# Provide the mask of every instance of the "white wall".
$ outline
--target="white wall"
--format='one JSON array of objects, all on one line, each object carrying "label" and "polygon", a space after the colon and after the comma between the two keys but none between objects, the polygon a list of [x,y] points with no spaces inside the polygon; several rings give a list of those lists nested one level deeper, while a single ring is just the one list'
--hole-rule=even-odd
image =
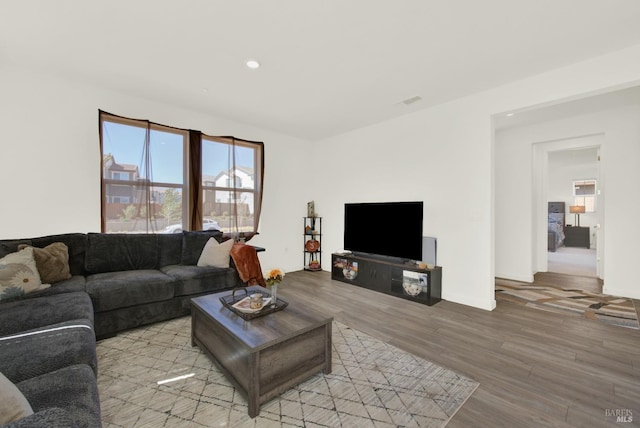
[{"label": "white wall", "polygon": [[[547,103],[630,84],[640,80],[640,45],[615,53],[507,85],[385,122],[321,141],[314,146],[314,157],[320,166],[316,180],[318,212],[324,217],[323,244],[326,253],[342,248],[343,203],[358,201],[421,200],[425,203],[424,234],[438,238],[438,263],[443,266],[443,299],[487,309],[495,308],[494,283],[494,268],[497,262],[525,278],[531,278],[533,253],[531,238],[533,233],[532,194],[521,193],[509,203],[519,208],[516,213],[502,210],[503,201],[495,201],[495,234],[507,224],[500,219],[508,215],[512,222],[511,228],[520,231],[508,239],[517,243],[514,247],[504,243],[504,234],[500,232],[500,243],[494,247],[494,198],[518,186],[518,182],[499,168],[500,159],[496,153],[496,167],[494,171],[492,115],[498,113]],[[508,153],[500,154],[519,166],[522,174],[529,174],[523,182],[531,190],[531,147],[525,152],[516,147],[504,147]],[[629,268],[617,264],[618,275],[633,277]],[[330,257],[323,257],[323,269],[330,269]],[[401,225],[392,225],[394,233],[402,233]],[[496,185],[494,194],[494,173]]]},{"label": "white wall", "polygon": [[[527,259],[518,257],[523,253],[530,254],[536,244],[535,233],[546,236],[546,217],[543,222],[544,230],[531,227],[535,213],[533,183],[535,173],[533,159],[533,144],[546,144],[551,151],[554,146],[560,149],[567,148],[568,144],[587,146],[601,144],[601,186],[603,190],[599,202],[604,210],[603,229],[603,242],[598,242],[598,246],[603,246],[604,273],[604,291],[613,295],[640,298],[640,288],[633,279],[635,275],[636,251],[634,243],[640,238],[640,225],[630,220],[629,214],[640,209],[640,201],[628,196],[637,193],[635,188],[640,179],[640,170],[637,165],[640,154],[640,105],[606,109],[601,112],[502,131],[496,134],[496,169],[501,179],[496,181],[496,211],[501,213],[501,217],[523,217],[521,212],[529,212],[525,225],[504,224],[496,229],[496,276],[515,279],[530,276],[538,270],[535,257]],[[573,216],[568,213],[568,220],[573,221]],[[546,248],[546,237],[543,243]]]},{"label": "white wall", "polygon": [[[331,165],[330,170],[321,170],[318,178],[320,191],[316,200],[316,209],[323,217],[323,246],[327,253],[343,247],[343,211],[345,202],[390,201],[424,201],[424,235],[438,237],[438,263],[443,265],[443,298],[488,309],[493,307],[492,277],[491,230],[488,226],[491,221],[491,152],[481,144],[476,144],[478,134],[490,142],[490,127],[489,115],[458,115],[453,104],[400,118],[323,141],[315,146],[314,157],[320,165]],[[379,219],[380,228],[373,233],[403,233],[401,222],[392,223],[389,219]],[[330,260],[327,256],[323,261],[323,269],[330,269]],[[453,116],[458,117],[457,126],[451,126]]]},{"label": "white wall", "polygon": [[263,141],[265,146],[265,165],[264,201],[259,234],[250,243],[268,248],[260,257],[263,268],[280,267],[286,271],[297,270],[303,266],[301,227],[295,228],[305,213],[308,190],[304,185],[308,170],[302,159],[309,151],[309,142],[204,114],[146,100],[30,70],[4,67],[0,71],[0,148],[3,160],[0,169],[0,180],[3,184],[0,239],[22,238],[69,232],[96,232],[100,230],[100,158],[98,132],[98,109],[129,117],[146,119],[167,125],[200,130],[210,135],[233,135],[247,140]]}]

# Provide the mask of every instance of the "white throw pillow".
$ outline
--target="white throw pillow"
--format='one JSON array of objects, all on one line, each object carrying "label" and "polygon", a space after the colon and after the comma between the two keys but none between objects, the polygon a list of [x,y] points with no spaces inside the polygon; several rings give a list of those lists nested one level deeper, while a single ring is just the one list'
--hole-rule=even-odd
[{"label": "white throw pillow", "polygon": [[234,241],[230,239],[219,244],[216,239],[212,237],[209,239],[204,247],[197,264],[199,267],[210,266],[224,268],[229,267],[230,257],[230,252],[233,245]]},{"label": "white throw pillow", "polygon": [[14,384],[1,373],[0,374],[0,424],[5,424],[16,421],[33,414],[32,408],[24,396]]},{"label": "white throw pillow", "polygon": [[31,246],[14,253],[10,253],[0,260],[0,300],[22,295],[32,292],[49,288],[51,284],[42,284],[41,280],[34,257],[34,250]]}]

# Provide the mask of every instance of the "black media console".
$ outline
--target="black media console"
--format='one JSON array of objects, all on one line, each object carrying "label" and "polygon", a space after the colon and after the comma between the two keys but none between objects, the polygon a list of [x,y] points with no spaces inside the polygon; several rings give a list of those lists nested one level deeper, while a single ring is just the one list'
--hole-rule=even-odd
[{"label": "black media console", "polygon": [[334,253],[332,257],[332,264],[331,279],[356,285],[383,293],[429,305],[433,305],[441,300],[442,267],[438,266],[431,268],[422,269],[414,263],[404,263],[390,259],[372,256]]}]

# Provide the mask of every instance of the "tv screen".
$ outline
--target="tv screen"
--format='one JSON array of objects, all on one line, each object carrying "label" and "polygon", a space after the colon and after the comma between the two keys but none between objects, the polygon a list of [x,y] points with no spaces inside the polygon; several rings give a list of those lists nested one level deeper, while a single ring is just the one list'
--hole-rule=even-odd
[{"label": "tv screen", "polygon": [[344,248],[355,253],[366,253],[412,260],[422,260],[423,206],[423,202],[388,202],[384,203],[345,203],[344,244]]}]

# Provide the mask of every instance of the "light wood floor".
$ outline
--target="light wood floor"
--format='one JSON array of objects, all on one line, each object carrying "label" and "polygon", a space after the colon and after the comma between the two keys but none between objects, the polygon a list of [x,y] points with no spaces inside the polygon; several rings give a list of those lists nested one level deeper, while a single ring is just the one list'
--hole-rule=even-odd
[{"label": "light wood floor", "polygon": [[633,426],[640,421],[640,331],[607,325],[594,321],[542,311],[507,302],[499,302],[495,311],[486,311],[444,301],[430,307],[330,279],[329,272],[289,272],[279,288],[279,296],[295,305],[310,305],[349,326],[379,338],[409,352],[453,370],[480,382],[480,386],[450,422],[448,427],[577,427],[622,426],[604,413],[608,409],[629,409],[633,415]]}]

